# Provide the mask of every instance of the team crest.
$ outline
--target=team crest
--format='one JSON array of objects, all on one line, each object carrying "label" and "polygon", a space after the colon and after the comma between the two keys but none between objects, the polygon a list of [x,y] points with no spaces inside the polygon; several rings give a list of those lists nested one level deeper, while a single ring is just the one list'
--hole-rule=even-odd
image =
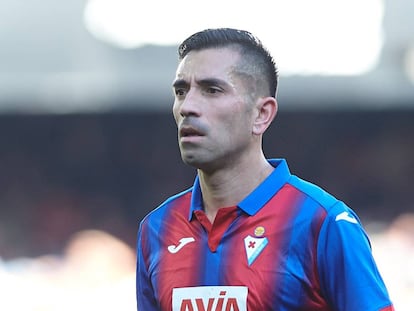
[{"label": "team crest", "polygon": [[268,243],[268,239],[265,237],[253,237],[249,234],[244,240],[245,248],[249,267],[263,250],[266,246]]}]

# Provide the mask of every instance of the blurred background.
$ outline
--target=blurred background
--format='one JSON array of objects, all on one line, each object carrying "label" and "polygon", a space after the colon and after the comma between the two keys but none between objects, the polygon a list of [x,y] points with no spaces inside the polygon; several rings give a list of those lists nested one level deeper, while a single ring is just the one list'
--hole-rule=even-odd
[{"label": "blurred background", "polygon": [[320,0],[262,1],[248,2],[211,0],[207,7],[196,7],[188,0],[177,3],[155,0],[150,3],[136,0],[73,0],[69,1],[37,0],[0,0],[0,289],[4,298],[0,299],[0,310],[135,310],[135,241],[138,224],[142,217],[169,196],[192,185],[195,171],[181,163],[176,140],[176,130],[171,111],[173,101],[171,87],[177,63],[176,49],[180,41],[194,32],[209,27],[235,27],[247,29],[258,35],[272,52],[280,69],[279,114],[265,137],[266,156],[287,158],[292,172],[321,186],[345,202],[357,212],[370,235],[374,253],[397,310],[414,310],[414,205],[410,196],[413,190],[414,152],[414,2],[409,0]]}]

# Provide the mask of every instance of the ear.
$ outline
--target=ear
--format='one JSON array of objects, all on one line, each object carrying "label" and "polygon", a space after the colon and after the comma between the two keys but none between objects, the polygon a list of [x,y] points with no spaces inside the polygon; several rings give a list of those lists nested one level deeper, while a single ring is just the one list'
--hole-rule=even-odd
[{"label": "ear", "polygon": [[273,97],[265,97],[257,99],[259,100],[256,103],[257,114],[253,124],[252,133],[255,135],[260,135],[264,133],[270,125],[274,119],[277,113],[278,107],[277,100]]}]

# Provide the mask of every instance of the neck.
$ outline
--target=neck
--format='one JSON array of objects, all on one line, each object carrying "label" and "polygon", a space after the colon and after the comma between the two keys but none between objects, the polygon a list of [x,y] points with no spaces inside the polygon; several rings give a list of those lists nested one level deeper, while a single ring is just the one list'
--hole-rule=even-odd
[{"label": "neck", "polygon": [[235,206],[256,188],[274,169],[263,155],[257,160],[241,161],[237,163],[232,163],[232,165],[213,172],[206,172],[202,170],[198,170],[200,185],[203,196],[204,209],[208,217],[212,223],[219,208],[226,207]]}]

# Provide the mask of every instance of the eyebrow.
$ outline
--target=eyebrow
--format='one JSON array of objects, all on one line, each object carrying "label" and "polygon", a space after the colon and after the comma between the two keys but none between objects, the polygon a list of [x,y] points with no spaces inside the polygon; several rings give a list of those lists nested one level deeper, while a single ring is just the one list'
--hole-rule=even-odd
[{"label": "eyebrow", "polygon": [[172,85],[173,88],[180,88],[188,86],[189,83],[187,82],[183,79],[178,79],[174,81]]},{"label": "eyebrow", "polygon": [[221,79],[213,78],[206,78],[204,79],[199,80],[195,81],[198,82],[196,83],[202,86],[209,86],[213,85],[220,86],[225,86],[229,84],[225,81]]},{"label": "eyebrow", "polygon": [[[210,85],[224,86],[229,85],[227,82],[221,79],[213,78],[206,78],[204,79],[196,80],[196,83],[201,86],[212,86]],[[190,84],[185,80],[183,79],[178,79],[174,81],[172,85],[173,88],[179,88],[186,87]]]}]

